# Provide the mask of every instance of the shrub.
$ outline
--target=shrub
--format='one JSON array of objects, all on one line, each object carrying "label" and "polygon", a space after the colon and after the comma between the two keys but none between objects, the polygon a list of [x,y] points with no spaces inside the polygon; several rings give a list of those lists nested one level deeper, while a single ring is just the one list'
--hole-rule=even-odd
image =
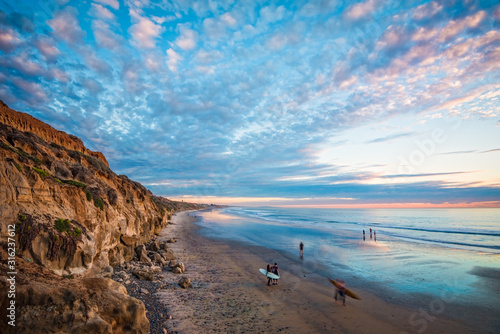
[{"label": "shrub", "polygon": [[85,193],[86,193],[86,197],[88,201],[92,201],[92,193],[91,195],[90,191],[86,190]]},{"label": "shrub", "polygon": [[22,167],[20,165],[16,164],[15,165],[18,170],[18,171],[22,171]]},{"label": "shrub", "polygon": [[74,227],[74,234],[76,237],[80,237],[82,234],[82,232],[78,227]]},{"label": "shrub", "polygon": [[103,200],[99,197],[95,197],[94,200],[94,205],[102,210],[104,210],[104,205]]},{"label": "shrub", "polygon": [[84,184],[84,183],[73,180],[64,180],[63,182],[67,184],[82,188],[82,189],[86,189],[86,184]]},{"label": "shrub", "polygon": [[34,164],[40,165],[42,162],[42,160],[38,158],[30,156],[30,158],[36,163]]},{"label": "shrub", "polygon": [[55,181],[61,184],[63,184],[63,183],[60,179],[56,178],[54,178]]},{"label": "shrub", "polygon": [[50,173],[42,169],[35,167],[32,168],[32,169],[39,174],[42,179],[46,177],[51,175]]},{"label": "shrub", "polygon": [[62,219],[60,218],[55,221],[55,229],[60,232],[65,232],[69,230],[71,222],[67,219]]}]

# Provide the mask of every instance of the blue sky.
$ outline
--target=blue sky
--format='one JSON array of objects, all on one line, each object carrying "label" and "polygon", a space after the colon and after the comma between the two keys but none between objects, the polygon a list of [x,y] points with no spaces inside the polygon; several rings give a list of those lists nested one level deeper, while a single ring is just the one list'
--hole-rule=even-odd
[{"label": "blue sky", "polygon": [[80,136],[89,148],[104,152],[113,170],[143,183],[156,194],[195,201],[244,204],[345,206],[382,205],[500,205],[500,7],[496,1],[397,1],[381,0],[353,1],[150,1],[146,0],[42,1],[0,1],[0,98],[16,110],[27,112],[61,130]]}]

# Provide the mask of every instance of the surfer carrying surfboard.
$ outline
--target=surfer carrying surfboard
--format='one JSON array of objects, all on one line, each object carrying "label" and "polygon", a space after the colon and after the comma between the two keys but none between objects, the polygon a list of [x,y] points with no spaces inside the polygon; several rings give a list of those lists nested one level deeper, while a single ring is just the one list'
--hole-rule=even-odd
[{"label": "surfer carrying surfboard", "polygon": [[335,299],[335,303],[337,303],[337,296],[339,295],[342,297],[343,301],[343,306],[346,306],[345,299],[346,301],[346,288],[345,281],[338,279],[337,278],[338,285],[336,285],[336,290],[334,298]]}]

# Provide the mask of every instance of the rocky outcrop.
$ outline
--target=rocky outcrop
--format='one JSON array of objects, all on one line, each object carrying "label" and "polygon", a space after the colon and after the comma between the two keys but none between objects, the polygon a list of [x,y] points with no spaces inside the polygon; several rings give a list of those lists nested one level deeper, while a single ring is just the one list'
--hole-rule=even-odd
[{"label": "rocky outcrop", "polygon": [[74,275],[91,277],[101,272],[103,268],[120,264],[133,258],[135,254],[135,247],[146,242],[166,225],[171,214],[178,209],[194,209],[200,207],[187,203],[175,202],[155,196],[143,186],[123,175],[117,175],[109,169],[107,161],[102,154],[87,150],[80,139],[57,130],[26,114],[20,113],[0,104],[0,237],[6,237],[8,225],[15,225],[20,256],[48,268],[58,275]]},{"label": "rocky outcrop", "polygon": [[[129,296],[124,286],[108,278],[61,278],[39,265],[17,258],[16,263],[17,268],[15,298],[8,298],[8,294],[0,293],[0,315],[3,319],[7,319],[7,308],[10,304],[11,300],[15,300],[15,327],[9,326],[6,321],[0,321],[0,333],[104,333],[149,333],[150,324],[146,316],[146,311],[143,302]],[[0,291],[8,291],[10,283],[6,279],[7,265],[7,255],[2,244],[0,251],[0,271],[2,275],[0,279]]]}]

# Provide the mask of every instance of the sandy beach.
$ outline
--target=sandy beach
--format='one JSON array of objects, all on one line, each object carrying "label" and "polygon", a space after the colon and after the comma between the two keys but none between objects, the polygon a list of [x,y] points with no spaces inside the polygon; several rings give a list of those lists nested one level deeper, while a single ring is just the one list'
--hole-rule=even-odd
[{"label": "sandy beach", "polygon": [[[442,315],[429,315],[429,310],[411,302],[406,306],[390,302],[390,295],[385,301],[366,290],[355,288],[362,300],[347,299],[347,307],[333,300],[335,290],[325,277],[320,276],[301,266],[266,248],[210,239],[199,234],[194,212],[180,212],[173,217],[172,224],[162,231],[159,240],[175,237],[177,242],[170,245],[178,260],[186,265],[186,272],[181,275],[191,278],[192,287],[184,290],[177,285],[180,277],[171,273],[164,273],[165,287],[155,294],[172,316],[166,323],[169,333],[255,333],[272,332],[295,333],[477,333],[485,331],[473,327],[465,320],[450,319]],[[257,271],[266,267],[266,263],[279,263],[281,278],[277,286],[267,286],[267,279]],[[428,306],[435,309],[435,305]]]}]

